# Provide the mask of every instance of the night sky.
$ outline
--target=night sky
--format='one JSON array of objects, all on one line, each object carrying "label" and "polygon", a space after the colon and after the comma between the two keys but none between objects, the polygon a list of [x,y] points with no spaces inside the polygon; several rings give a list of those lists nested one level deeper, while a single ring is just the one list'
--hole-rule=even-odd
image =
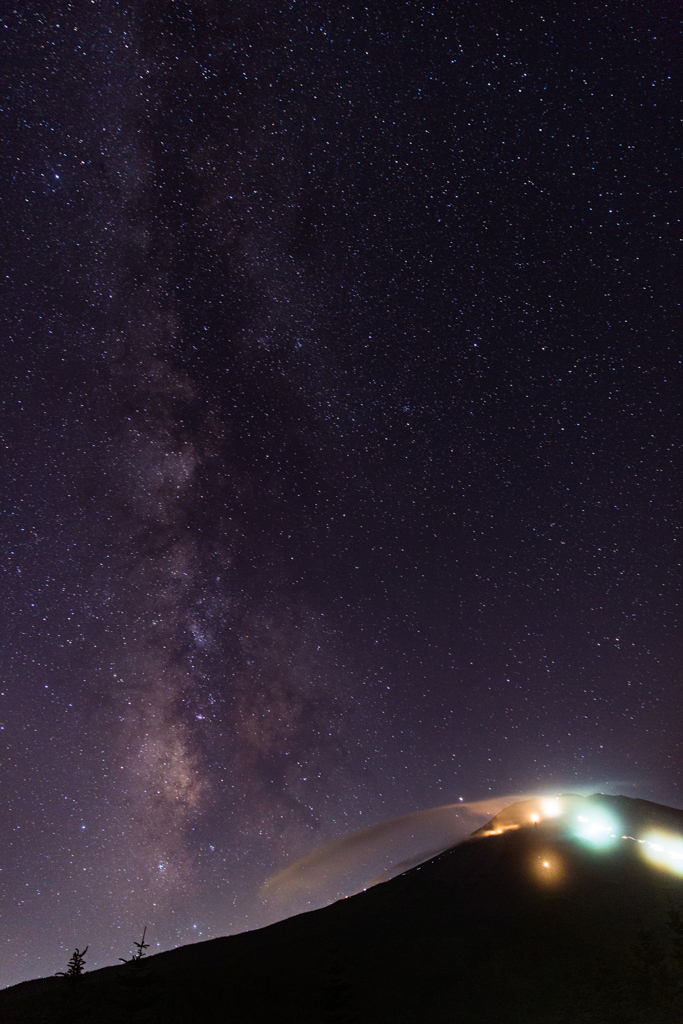
[{"label": "night sky", "polygon": [[680,228],[675,183],[679,169],[680,5],[673,3],[361,2],[221,0],[50,3],[27,0],[3,11],[3,148],[1,623],[0,985],[64,969],[74,947],[89,944],[88,970],[129,955],[145,924],[152,950],[258,926],[278,915],[258,894],[264,880],[317,847],[398,814],[505,793],[598,788],[682,806],[676,529],[679,519]]}]

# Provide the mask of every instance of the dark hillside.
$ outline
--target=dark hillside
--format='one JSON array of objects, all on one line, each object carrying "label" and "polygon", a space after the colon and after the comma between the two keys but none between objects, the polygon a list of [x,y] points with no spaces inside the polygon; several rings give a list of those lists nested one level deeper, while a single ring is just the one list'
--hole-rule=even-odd
[{"label": "dark hillside", "polygon": [[58,978],[28,982],[0,993],[0,1018],[4,1024],[207,1024],[232,1021],[253,1024],[318,1024],[329,1021],[500,1024],[504,1022],[670,1022],[683,1020],[681,938],[674,908],[683,909],[683,880],[672,871],[660,870],[642,855],[646,849],[659,857],[652,831],[683,836],[683,812],[634,799],[562,797],[562,814],[544,818],[541,800],[510,807],[469,840],[394,879],[321,910],[295,917],[258,931],[175,949],[149,958],[141,969],[119,966],[90,973],[74,983]]}]

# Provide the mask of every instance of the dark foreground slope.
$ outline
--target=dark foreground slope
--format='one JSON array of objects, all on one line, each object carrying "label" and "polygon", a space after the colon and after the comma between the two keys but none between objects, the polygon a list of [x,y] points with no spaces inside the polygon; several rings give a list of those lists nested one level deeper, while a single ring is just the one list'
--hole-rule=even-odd
[{"label": "dark foreground slope", "polygon": [[677,926],[675,907],[683,909],[683,881],[676,874],[655,867],[641,856],[647,845],[636,841],[654,828],[683,836],[683,812],[623,797],[563,798],[562,815],[530,823],[539,801],[510,808],[474,837],[397,878],[321,910],[299,916],[258,931],[183,947],[150,958],[140,970],[119,966],[92,972],[74,983],[60,977],[33,981],[0,992],[0,1021],[4,1024],[240,1024],[324,1024],[328,1022],[504,1024],[508,1022],[683,1022],[683,934]]}]

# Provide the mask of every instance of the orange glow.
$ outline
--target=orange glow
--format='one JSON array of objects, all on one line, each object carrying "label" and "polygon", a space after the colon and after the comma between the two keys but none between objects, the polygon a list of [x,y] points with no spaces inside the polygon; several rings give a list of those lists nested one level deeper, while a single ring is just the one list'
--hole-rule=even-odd
[{"label": "orange glow", "polygon": [[561,859],[554,853],[547,852],[538,854],[534,858],[531,865],[532,871],[537,881],[545,885],[558,883],[561,882],[564,876],[564,869]]},{"label": "orange glow", "polygon": [[481,833],[480,834],[487,837],[495,835],[499,835],[510,830],[515,830],[521,827],[517,824],[508,824],[493,830],[488,830]]},{"label": "orange glow", "polygon": [[531,813],[530,819],[533,823],[537,823],[541,819],[540,818],[539,814],[535,813]]}]

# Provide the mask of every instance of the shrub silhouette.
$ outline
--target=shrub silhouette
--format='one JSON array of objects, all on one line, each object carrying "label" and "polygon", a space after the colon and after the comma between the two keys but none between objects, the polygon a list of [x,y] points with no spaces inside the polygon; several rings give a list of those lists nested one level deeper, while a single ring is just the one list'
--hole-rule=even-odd
[{"label": "shrub silhouette", "polygon": [[145,955],[145,951],[149,946],[151,944],[145,942],[146,926],[143,931],[141,940],[140,942],[134,941],[134,946],[136,947],[136,951],[130,959],[123,958],[119,958],[120,961],[125,964],[138,964]]},{"label": "shrub silhouette", "polygon": [[74,979],[79,977],[83,974],[85,961],[84,957],[88,950],[89,946],[86,946],[82,952],[76,948],[68,964],[67,972],[57,972],[57,976],[61,976]]}]

